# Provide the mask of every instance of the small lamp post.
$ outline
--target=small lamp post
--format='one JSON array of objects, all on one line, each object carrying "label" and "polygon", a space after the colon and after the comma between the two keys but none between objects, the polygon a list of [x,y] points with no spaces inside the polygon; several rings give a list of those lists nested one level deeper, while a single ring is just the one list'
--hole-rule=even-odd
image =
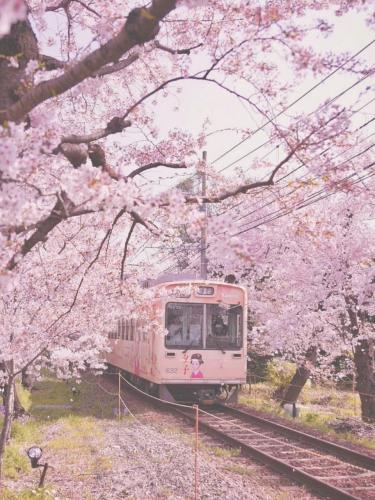
[{"label": "small lamp post", "polygon": [[43,467],[43,470],[40,479],[38,487],[40,488],[43,487],[48,467],[48,463],[42,464],[38,463],[41,457],[43,452],[41,447],[36,446],[32,446],[27,450],[27,454],[29,458],[31,463],[31,467],[34,468]]}]

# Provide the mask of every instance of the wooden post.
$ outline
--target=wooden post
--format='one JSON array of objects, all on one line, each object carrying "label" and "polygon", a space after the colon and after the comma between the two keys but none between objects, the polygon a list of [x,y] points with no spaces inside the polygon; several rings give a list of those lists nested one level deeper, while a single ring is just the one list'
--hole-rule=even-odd
[{"label": "wooden post", "polygon": [[39,483],[38,488],[42,488],[44,485],[44,483],[46,475],[48,468],[48,463],[45,463],[43,466],[43,470],[41,475]]},{"label": "wooden post", "polygon": [[120,369],[118,372],[118,420],[120,420],[121,416],[121,380]]},{"label": "wooden post", "polygon": [[198,485],[198,480],[199,482],[198,473],[198,449],[199,443],[198,439],[199,433],[199,406],[197,405],[193,405],[193,408],[195,408],[195,500],[199,500]]}]

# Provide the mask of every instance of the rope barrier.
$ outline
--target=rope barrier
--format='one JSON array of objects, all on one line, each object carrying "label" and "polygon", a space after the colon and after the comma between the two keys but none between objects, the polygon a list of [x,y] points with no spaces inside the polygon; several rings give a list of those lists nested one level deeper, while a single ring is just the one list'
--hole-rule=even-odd
[{"label": "rope barrier", "polygon": [[187,408],[191,410],[194,409],[193,405],[186,405],[174,402],[171,402],[151,395],[140,389],[131,383],[121,375],[120,375],[123,380],[130,386],[139,392],[146,396],[158,401],[158,402],[162,402],[172,406],[176,406],[184,408]]}]

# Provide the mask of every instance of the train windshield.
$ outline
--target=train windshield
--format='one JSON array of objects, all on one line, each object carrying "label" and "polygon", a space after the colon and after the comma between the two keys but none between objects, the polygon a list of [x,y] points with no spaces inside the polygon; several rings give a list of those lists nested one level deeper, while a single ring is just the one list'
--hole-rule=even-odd
[{"label": "train windshield", "polygon": [[242,347],[242,342],[243,338],[242,331],[242,307],[238,305],[229,305],[225,306],[220,304],[206,304],[206,321],[207,325],[206,348],[211,349],[238,349]]},{"label": "train windshield", "polygon": [[243,318],[242,307],[238,305],[210,304],[200,304],[168,303],[166,307],[166,328],[168,331],[165,342],[166,347],[181,348],[185,348],[190,347],[204,349],[240,349],[243,344]]},{"label": "train windshield", "polygon": [[166,346],[181,347],[191,347],[203,348],[203,319],[204,311],[203,304],[168,303],[166,310],[166,327],[168,331],[166,338]]}]

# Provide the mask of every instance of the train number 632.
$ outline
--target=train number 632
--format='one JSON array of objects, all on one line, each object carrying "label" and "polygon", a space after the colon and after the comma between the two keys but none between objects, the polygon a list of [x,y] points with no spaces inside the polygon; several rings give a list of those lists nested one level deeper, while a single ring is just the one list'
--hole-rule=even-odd
[{"label": "train number 632", "polygon": [[176,368],[166,368],[166,372],[169,373],[177,373],[178,369]]}]

